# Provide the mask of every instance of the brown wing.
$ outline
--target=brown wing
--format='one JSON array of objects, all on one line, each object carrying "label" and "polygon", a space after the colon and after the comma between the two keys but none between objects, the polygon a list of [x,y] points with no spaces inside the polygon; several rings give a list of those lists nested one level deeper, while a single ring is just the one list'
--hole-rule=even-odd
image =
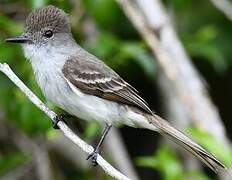
[{"label": "brown wing", "polygon": [[66,62],[64,66],[62,71],[66,79],[76,87],[85,93],[98,96],[109,100],[127,104],[135,106],[140,108],[144,110],[149,113],[152,113],[146,102],[139,96],[137,90],[130,85],[126,82],[110,68],[93,56],[89,56],[87,60],[83,60],[79,58],[72,58]]}]

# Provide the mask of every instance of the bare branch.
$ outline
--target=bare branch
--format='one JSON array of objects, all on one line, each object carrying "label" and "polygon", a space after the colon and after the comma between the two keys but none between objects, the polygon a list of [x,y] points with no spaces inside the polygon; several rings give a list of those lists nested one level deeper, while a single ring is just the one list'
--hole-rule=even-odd
[{"label": "bare branch", "polygon": [[[85,156],[85,152],[83,152],[80,148],[76,148],[76,145],[73,143],[67,138],[62,134],[59,134],[59,135],[48,137],[46,144],[48,147],[49,151],[56,152],[56,154],[60,155],[69,161],[76,167],[73,167],[82,170],[87,170],[89,167],[89,163],[83,157]],[[74,157],[76,158],[73,158]]]},{"label": "bare branch", "polygon": [[[57,115],[46,106],[38,97],[34,95],[30,89],[20,80],[10,68],[7,64],[1,64],[0,62],[0,71],[1,71],[12,81],[17,85],[20,89],[30,100],[32,102],[46,114],[53,121],[55,120],[54,119]],[[86,143],[75,134],[63,121],[59,121],[57,125],[67,138],[68,138],[85,152],[89,154],[93,152],[94,148]],[[129,180],[129,178],[124,175],[113,167],[99,155],[98,154],[97,161],[98,163],[107,174],[116,179],[123,180]]]},{"label": "bare branch", "polygon": [[[171,87],[176,93],[180,99],[187,113],[196,126],[211,134],[226,146],[230,147],[230,142],[226,134],[225,129],[217,109],[213,103],[202,81],[202,78],[198,72],[194,67],[177,36],[177,35],[163,6],[161,0],[120,0],[116,0],[142,37],[149,46],[164,74],[170,82]],[[221,176],[228,175],[225,171]]]},{"label": "bare branch", "polygon": [[[121,136],[118,129],[114,128],[113,127],[105,140],[105,142],[104,147],[108,147],[105,149],[109,150],[106,152],[110,152],[109,154],[112,158],[113,162],[115,162],[116,167],[118,167],[121,172],[125,172],[134,180],[138,180],[139,178],[133,166],[133,164],[129,157],[128,152],[127,152]],[[111,145],[113,144],[114,146]]]},{"label": "bare branch", "polygon": [[[133,1],[129,0],[116,0],[120,5],[128,17],[151,49],[153,53],[157,58],[157,62],[160,66],[166,76],[173,86],[187,111],[188,114],[196,125],[215,136],[226,144],[229,144],[229,140],[226,136],[225,129],[223,125],[217,109],[212,102],[199,74],[192,64],[179,40],[178,39],[176,34],[160,1],[158,0],[148,0],[144,1],[140,0]],[[159,38],[155,35],[156,30],[159,34]],[[157,21],[157,19],[162,19],[162,21]],[[151,9],[156,9],[156,11],[152,11]]]},{"label": "bare branch", "polygon": [[215,7],[220,11],[231,21],[232,21],[232,3],[230,1],[226,0],[210,0]]},{"label": "bare branch", "polygon": [[51,169],[51,165],[48,153],[46,148],[44,144],[37,146],[37,148],[34,148],[34,153],[33,151],[34,156],[34,160],[36,163],[36,167],[39,179],[42,180],[52,180],[54,179],[52,175]]}]

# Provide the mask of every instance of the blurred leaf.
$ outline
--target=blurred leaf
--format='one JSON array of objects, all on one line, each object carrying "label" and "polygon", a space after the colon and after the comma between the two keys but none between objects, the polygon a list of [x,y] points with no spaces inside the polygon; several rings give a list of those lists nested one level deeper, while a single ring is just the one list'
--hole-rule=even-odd
[{"label": "blurred leaf", "polygon": [[95,1],[89,0],[82,0],[82,3],[85,7],[89,13],[94,19],[97,24],[101,27],[107,28],[113,25],[114,26],[115,21],[118,21],[120,10],[114,0],[93,0]]},{"label": "blurred leaf", "polygon": [[18,166],[24,162],[25,162],[26,159],[24,155],[20,153],[16,152],[15,153],[11,153],[2,157],[0,155],[0,175],[2,175],[11,169],[12,169]]},{"label": "blurred leaf", "polygon": [[161,146],[153,156],[142,157],[138,157],[136,160],[136,164],[139,166],[151,168],[159,171],[162,177],[162,179],[167,180],[175,180],[190,179],[205,180],[209,180],[207,176],[203,173],[199,171],[185,171],[183,166],[182,165],[182,164],[170,148],[166,146]]},{"label": "blurred leaf", "polygon": [[58,137],[56,136],[60,136],[60,132],[54,129],[55,128],[49,128],[51,129],[47,131],[47,135],[46,133],[48,139],[54,139]]},{"label": "blurred leaf", "polygon": [[[7,44],[3,44],[1,45],[0,46],[0,53],[1,51],[0,57],[0,61],[1,63],[5,63],[12,64],[15,60],[16,62],[16,56],[18,55],[17,59],[21,59],[19,58],[23,56],[21,55],[19,47],[13,46],[8,46]],[[12,53],[13,52],[15,53]]]},{"label": "blurred leaf", "polygon": [[196,40],[197,41],[201,43],[208,43],[209,41],[213,41],[216,37],[218,33],[217,30],[218,29],[214,26],[210,25],[206,26],[205,26],[199,29],[193,36]]},{"label": "blurred leaf", "polygon": [[4,16],[0,16],[0,28],[1,26],[0,34],[0,36],[3,32],[8,34],[11,35],[15,35],[21,33],[23,28],[23,25],[19,23],[17,23],[13,21],[8,17]]},{"label": "blurred leaf", "polygon": [[153,57],[148,53],[146,48],[143,45],[143,44],[135,42],[127,42],[129,43],[125,43],[122,45],[120,53],[122,54],[123,53],[127,55],[129,57],[133,58],[142,68],[145,72],[150,78],[154,78],[156,72],[155,65],[155,61]]},{"label": "blurred leaf", "polygon": [[103,59],[103,60],[107,58],[108,60],[111,56],[112,57],[118,52],[121,45],[121,41],[112,35],[108,33],[100,33],[96,38],[96,40],[93,44],[92,42],[90,43],[86,42],[84,45],[84,47],[93,53],[97,56]]},{"label": "blurred leaf", "polygon": [[166,180],[171,180],[169,179],[176,180],[180,180],[184,172],[183,171],[181,164],[178,160],[174,153],[167,147],[165,146],[161,146],[157,151],[154,156],[146,157],[140,157],[136,159],[136,164],[140,166],[147,167],[151,167],[151,168],[159,170],[163,179]]},{"label": "blurred leaf", "polygon": [[143,43],[137,42],[127,41],[123,41],[110,34],[104,33],[105,34],[102,33],[97,37],[95,42],[90,44],[85,42],[84,47],[87,49],[98,57],[104,60],[109,66],[113,67],[117,67],[124,64],[125,65],[127,61],[133,60],[143,69],[147,76],[151,77],[149,78],[154,78],[156,73],[155,66],[155,62],[153,58],[148,52],[146,48]]},{"label": "blurred leaf", "polygon": [[27,1],[30,6],[32,10],[43,7],[44,6],[48,3],[46,2],[49,2],[49,0],[27,0]]},{"label": "blurred leaf", "polygon": [[150,168],[157,169],[158,163],[156,158],[152,156],[144,156],[142,157],[137,157],[136,160],[136,164],[139,166],[146,167]]},{"label": "blurred leaf", "polygon": [[89,15],[94,19],[94,23],[96,24],[100,31],[109,31],[113,32],[116,36],[116,34],[126,38],[131,38],[138,37],[138,35],[136,31],[128,19],[124,14],[121,9],[115,1],[116,0],[93,0],[95,1],[89,0],[82,0],[81,2],[87,13]]},{"label": "blurred leaf", "polygon": [[215,70],[220,73],[225,71],[227,67],[227,62],[224,55],[220,48],[220,45],[217,44],[216,40],[218,32],[216,27],[211,25],[209,25],[201,28],[194,34],[190,37],[189,38],[184,40],[188,51],[193,57],[200,57],[206,60],[211,64],[212,64]]},{"label": "blurred leaf", "polygon": [[25,95],[16,87],[12,84],[9,86],[8,84],[8,88],[4,87],[0,92],[0,96],[2,97],[0,103],[4,109],[5,112],[8,118],[12,121],[19,127],[29,133],[35,134],[39,132],[39,133],[47,131],[47,130],[51,125],[51,123],[45,115],[27,99]]},{"label": "blurred leaf", "polygon": [[101,131],[100,132],[101,128],[102,127],[98,124],[100,123],[95,122],[90,122],[86,125],[88,126],[86,127],[84,132],[83,135],[85,138],[86,139],[91,139],[96,137],[96,135],[98,135]]}]

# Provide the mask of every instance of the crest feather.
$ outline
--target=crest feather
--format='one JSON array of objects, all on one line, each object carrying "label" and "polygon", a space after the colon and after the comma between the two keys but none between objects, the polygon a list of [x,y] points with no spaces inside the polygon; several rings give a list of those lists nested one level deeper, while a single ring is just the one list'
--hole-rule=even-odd
[{"label": "crest feather", "polygon": [[25,32],[26,32],[30,33],[39,31],[44,28],[47,27],[51,29],[55,33],[67,33],[71,32],[71,29],[68,17],[66,13],[62,10],[54,6],[50,5],[36,10],[29,14],[25,24]]}]

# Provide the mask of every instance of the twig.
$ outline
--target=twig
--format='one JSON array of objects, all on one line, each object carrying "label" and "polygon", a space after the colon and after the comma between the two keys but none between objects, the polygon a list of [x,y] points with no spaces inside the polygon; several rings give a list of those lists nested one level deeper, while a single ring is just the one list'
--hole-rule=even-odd
[{"label": "twig", "polygon": [[[76,148],[76,145],[73,143],[67,138],[62,134],[58,134],[60,135],[49,137],[48,138],[46,144],[50,152],[54,152],[59,155],[61,155],[71,163],[74,167],[75,168],[86,171],[89,167],[89,163],[83,157],[85,156],[85,152],[83,152],[80,148]],[[73,158],[74,157],[76,158]]]},{"label": "twig", "polygon": [[226,0],[210,0],[215,7],[220,11],[231,21],[232,21],[232,3],[230,1]]},{"label": "twig", "polygon": [[[30,89],[20,80],[10,68],[7,63],[1,64],[0,62],[0,71],[1,71],[12,81],[16,84],[19,88],[30,100],[32,102],[39,108],[53,121],[54,121],[54,119],[57,115],[46,106],[45,105],[38,97],[34,95]],[[93,152],[94,148],[86,143],[75,134],[63,121],[59,121],[57,125],[67,138],[68,138],[85,152],[89,154]],[[97,161],[98,163],[107,174],[116,179],[123,180],[129,180],[129,178],[124,175],[113,167],[99,155],[98,156]]]},{"label": "twig", "polygon": [[[111,153],[107,153],[112,157],[112,160],[116,166],[117,167],[118,167],[121,172],[127,172],[128,175],[134,180],[139,180],[139,177],[136,172],[133,166],[133,164],[130,158],[129,157],[128,152],[127,152],[124,144],[120,133],[118,129],[114,128],[112,128],[106,139],[104,146],[104,147],[108,147],[105,149],[110,150],[105,152],[109,152]],[[114,146],[111,145],[114,144]]]},{"label": "twig", "polygon": [[43,144],[41,145],[37,145],[37,148],[34,148],[34,153],[33,151],[34,156],[34,160],[36,164],[37,173],[38,173],[39,180],[54,180],[51,168],[51,164],[48,152],[45,145]]}]

